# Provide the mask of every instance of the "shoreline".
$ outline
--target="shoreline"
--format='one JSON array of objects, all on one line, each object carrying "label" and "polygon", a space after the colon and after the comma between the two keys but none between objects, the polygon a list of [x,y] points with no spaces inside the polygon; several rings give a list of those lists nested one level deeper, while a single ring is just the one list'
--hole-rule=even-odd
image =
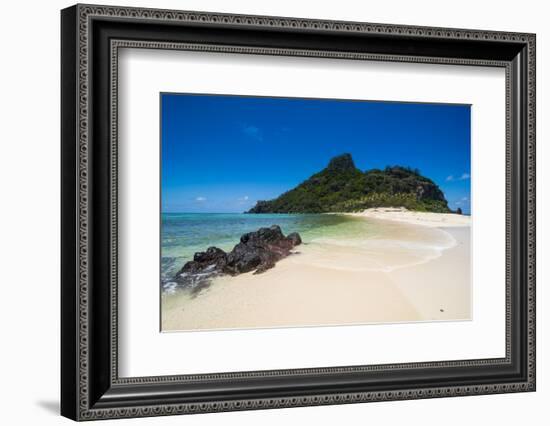
[{"label": "shoreline", "polygon": [[350,213],[335,213],[349,216],[392,221],[423,226],[445,228],[471,226],[471,216],[461,215],[454,213],[439,213],[427,212],[411,211],[404,208],[370,208],[362,212]]},{"label": "shoreline", "polygon": [[367,238],[347,239],[321,238],[297,248],[296,253],[278,262],[274,268],[257,275],[248,273],[233,277],[227,276],[216,278],[210,287],[194,297],[183,291],[162,297],[162,331],[178,331],[345,325],[471,319],[470,256],[470,217],[452,214],[425,213],[385,208],[342,214],[365,219],[379,232]]}]

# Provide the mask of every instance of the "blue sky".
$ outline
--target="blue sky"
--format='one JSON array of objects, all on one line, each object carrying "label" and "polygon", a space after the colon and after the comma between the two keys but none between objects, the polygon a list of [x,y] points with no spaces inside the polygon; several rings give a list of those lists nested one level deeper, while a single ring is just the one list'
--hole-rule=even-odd
[{"label": "blue sky", "polygon": [[456,105],[354,101],[288,98],[273,98],[207,95],[161,94],[162,192],[162,212],[242,212],[253,206],[257,200],[271,199],[292,188],[326,166],[331,157],[347,152],[351,153],[357,167],[362,170],[393,165],[402,165],[420,169],[421,173],[435,181],[443,191],[452,209],[459,207],[466,213],[470,213],[470,105]]}]

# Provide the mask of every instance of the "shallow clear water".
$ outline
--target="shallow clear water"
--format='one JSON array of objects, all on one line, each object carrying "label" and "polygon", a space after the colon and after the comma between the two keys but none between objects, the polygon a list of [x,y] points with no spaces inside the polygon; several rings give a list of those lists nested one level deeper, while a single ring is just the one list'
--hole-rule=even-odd
[{"label": "shallow clear water", "polygon": [[322,239],[335,237],[346,240],[373,236],[377,233],[376,226],[364,220],[342,215],[312,214],[224,214],[210,213],[206,214],[190,213],[162,213],[161,249],[161,260],[162,276],[164,280],[171,278],[186,262],[192,259],[195,252],[206,250],[209,246],[215,246],[224,250],[229,251],[238,243],[241,236],[245,233],[273,225],[279,225],[285,235],[294,232],[299,232],[304,243],[310,243]]}]

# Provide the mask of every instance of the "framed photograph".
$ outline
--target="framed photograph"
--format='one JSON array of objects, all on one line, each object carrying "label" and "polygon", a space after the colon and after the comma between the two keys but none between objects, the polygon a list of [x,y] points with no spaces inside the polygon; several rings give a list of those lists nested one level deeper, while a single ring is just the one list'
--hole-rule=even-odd
[{"label": "framed photograph", "polygon": [[535,35],[502,32],[84,5],[77,5],[61,11],[62,85],[62,343],[61,412],[73,420],[84,420],[535,391]]}]

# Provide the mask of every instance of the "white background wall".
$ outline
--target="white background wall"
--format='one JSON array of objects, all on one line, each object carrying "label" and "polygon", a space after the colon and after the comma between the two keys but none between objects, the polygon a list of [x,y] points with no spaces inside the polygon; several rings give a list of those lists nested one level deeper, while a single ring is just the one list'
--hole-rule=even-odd
[{"label": "white background wall", "polygon": [[[3,338],[0,345],[0,395],[2,424],[68,424],[68,420],[58,416],[59,392],[59,201],[59,10],[73,3],[56,0],[46,1],[13,1],[2,4],[0,84],[0,197],[0,325]],[[550,339],[550,292],[545,288],[549,279],[549,225],[550,205],[547,187],[550,183],[550,151],[546,143],[549,127],[545,119],[550,113],[548,82],[550,71],[550,28],[547,22],[548,12],[543,1],[470,1],[450,2],[422,0],[373,2],[342,0],[328,2],[287,0],[254,1],[250,0],[210,0],[112,1],[104,0],[102,4],[110,4],[195,10],[436,26],[533,32],[537,33],[538,181],[538,311],[538,391],[534,393],[290,409],[148,419],[120,420],[118,424],[179,424],[196,425],[345,424],[395,424],[405,422],[409,425],[465,425],[483,422],[505,425],[524,424],[545,424],[550,400],[550,376],[548,343]]]}]

